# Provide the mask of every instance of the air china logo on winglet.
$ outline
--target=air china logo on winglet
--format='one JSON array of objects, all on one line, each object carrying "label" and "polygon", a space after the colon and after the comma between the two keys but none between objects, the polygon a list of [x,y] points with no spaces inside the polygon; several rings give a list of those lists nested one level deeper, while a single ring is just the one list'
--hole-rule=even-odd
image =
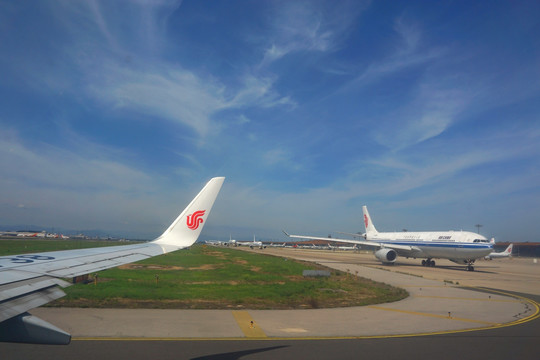
[{"label": "air china logo on winglet", "polygon": [[364,213],[364,220],[366,229],[368,226],[368,222],[369,224],[368,219],[368,218]]},{"label": "air china logo on winglet", "polygon": [[199,210],[201,211],[197,211],[192,214],[187,216],[187,227],[192,230],[196,230],[203,221],[202,216],[204,216],[205,212],[205,210]]}]

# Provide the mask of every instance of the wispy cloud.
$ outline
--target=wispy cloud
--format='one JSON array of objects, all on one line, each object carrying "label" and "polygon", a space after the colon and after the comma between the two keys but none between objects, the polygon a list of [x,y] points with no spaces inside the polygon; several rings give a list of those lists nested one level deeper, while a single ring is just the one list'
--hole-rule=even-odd
[{"label": "wispy cloud", "polygon": [[249,74],[247,74],[242,77],[242,87],[237,91],[232,99],[228,102],[228,106],[237,108],[259,106],[265,108],[269,108],[277,106],[281,106],[294,107],[296,104],[289,96],[282,96],[274,89],[273,85],[275,80],[268,77],[259,77]]},{"label": "wispy cloud", "polygon": [[397,73],[415,66],[426,66],[435,61],[442,58],[446,54],[448,50],[441,46],[430,47],[422,42],[422,30],[420,26],[410,20],[401,17],[395,20],[394,26],[394,30],[397,36],[395,41],[390,47],[390,53],[383,58],[372,63],[357,77],[347,87],[356,86],[366,86]]},{"label": "wispy cloud", "polygon": [[266,50],[261,65],[267,65],[289,54],[302,51],[319,52],[334,51],[341,46],[340,38],[348,30],[356,16],[366,7],[369,1],[348,3],[344,2],[327,4],[323,2],[299,2],[285,1],[276,5],[271,13],[271,32],[268,38],[270,44]]},{"label": "wispy cloud", "polygon": [[164,65],[152,71],[123,68],[113,64],[103,68],[105,82],[101,82],[99,77],[89,88],[89,92],[94,97],[118,110],[128,110],[179,123],[186,125],[193,129],[201,136],[207,135],[211,122],[211,115],[229,106],[223,96],[223,88],[219,83],[214,83],[208,79],[204,81],[190,72],[177,67]]},{"label": "wispy cloud", "polygon": [[412,100],[401,107],[380,117],[372,132],[373,138],[382,144],[393,150],[400,150],[438,136],[454,123],[459,115],[475,99],[469,90],[462,90],[458,83],[448,84],[441,75],[429,80],[425,79],[418,85],[417,92]]},{"label": "wispy cloud", "polygon": [[[94,150],[87,148],[92,145],[89,141],[84,142],[85,149],[81,146],[80,151],[68,150],[43,143],[33,142],[31,147],[20,140],[20,136],[12,131],[6,130],[10,135],[0,137],[0,163],[11,170],[5,174],[4,179],[12,179],[13,183],[22,182],[33,184],[41,189],[54,188],[72,189],[73,191],[86,190],[112,191],[117,192],[146,192],[153,179],[140,171],[112,159],[107,154],[116,153],[115,149],[109,149],[97,144]],[[132,179],[131,183],[126,183],[123,179]]]},{"label": "wispy cloud", "polygon": [[[119,13],[108,8],[114,5],[95,1],[78,4],[66,3],[59,13],[63,19],[64,28],[71,36],[84,38],[84,42],[68,43],[64,49],[65,59],[69,61],[66,67],[72,70],[70,90],[79,94],[81,87],[78,82],[82,83],[88,97],[97,101],[100,106],[104,104],[117,112],[145,114],[149,119],[160,119],[184,125],[194,130],[196,136],[204,138],[212,128],[215,132],[221,128],[215,124],[214,116],[222,110],[250,107],[270,108],[283,106],[294,107],[296,102],[288,96],[282,96],[274,87],[275,78],[244,73],[239,80],[239,86],[229,86],[217,77],[197,69],[189,69],[183,66],[180,61],[169,62],[153,47],[166,41],[164,21],[179,4],[174,1],[132,3],[128,8],[135,16],[125,18],[126,28],[119,28],[116,17],[110,15]],[[43,80],[48,83],[47,89],[55,88],[64,91],[67,87],[59,81],[64,77],[59,74],[52,74]],[[148,41],[138,42],[130,30],[136,35],[141,32],[141,20],[143,29],[148,29],[142,37]],[[85,24],[86,31],[81,32],[80,23]],[[91,52],[93,56],[85,56]]]}]

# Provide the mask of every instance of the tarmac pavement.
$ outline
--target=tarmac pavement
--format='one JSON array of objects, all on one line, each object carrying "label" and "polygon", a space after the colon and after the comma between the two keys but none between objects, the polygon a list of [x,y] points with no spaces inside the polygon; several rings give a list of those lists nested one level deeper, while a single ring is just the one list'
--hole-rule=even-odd
[{"label": "tarmac pavement", "polygon": [[[522,322],[537,315],[539,310],[534,301],[499,292],[487,292],[463,288],[436,277],[448,277],[445,273],[438,275],[437,268],[419,268],[425,273],[431,273],[431,279],[400,272],[408,270],[407,265],[392,267],[392,271],[374,266],[364,254],[350,254],[319,251],[306,252],[289,249],[264,249],[269,254],[299,258],[320,263],[330,267],[406,289],[411,294],[408,298],[397,302],[372,306],[326,309],[292,310],[176,310],[146,309],[36,308],[32,313],[72,334],[74,339],[184,339],[268,339],[384,337],[454,332],[500,327]],[[540,289],[536,275],[537,267],[531,267],[528,271],[534,271],[528,278],[527,286],[535,285]],[[491,269],[488,276],[496,279],[501,272]],[[474,276],[476,272],[472,272],[466,276]],[[461,277],[464,273],[458,273],[452,270]]]}]

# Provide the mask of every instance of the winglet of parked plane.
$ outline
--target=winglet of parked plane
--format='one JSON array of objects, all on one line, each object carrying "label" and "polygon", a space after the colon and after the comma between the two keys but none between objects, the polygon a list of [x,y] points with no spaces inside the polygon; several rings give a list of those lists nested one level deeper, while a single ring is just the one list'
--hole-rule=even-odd
[{"label": "winglet of parked plane", "polygon": [[191,246],[197,240],[202,229],[225,179],[224,177],[216,177],[211,179],[199,193],[162,235],[152,242],[163,247],[164,252],[168,252]]}]

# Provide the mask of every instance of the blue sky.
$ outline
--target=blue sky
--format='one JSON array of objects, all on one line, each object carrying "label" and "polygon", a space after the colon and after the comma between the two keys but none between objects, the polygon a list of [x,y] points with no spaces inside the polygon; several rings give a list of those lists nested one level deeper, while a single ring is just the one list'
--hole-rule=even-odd
[{"label": "blue sky", "polygon": [[304,1],[74,1],[0,2],[0,225],[28,224],[75,229],[101,229],[115,235],[149,238],[159,235],[211,176],[227,177],[202,238],[246,238],[283,239],[281,228],[292,232],[324,236],[335,231],[362,232],[361,206],[367,204],[378,230],[476,230],[475,224],[482,224],[481,233],[501,241],[540,241],[540,4],[536,1]]}]

